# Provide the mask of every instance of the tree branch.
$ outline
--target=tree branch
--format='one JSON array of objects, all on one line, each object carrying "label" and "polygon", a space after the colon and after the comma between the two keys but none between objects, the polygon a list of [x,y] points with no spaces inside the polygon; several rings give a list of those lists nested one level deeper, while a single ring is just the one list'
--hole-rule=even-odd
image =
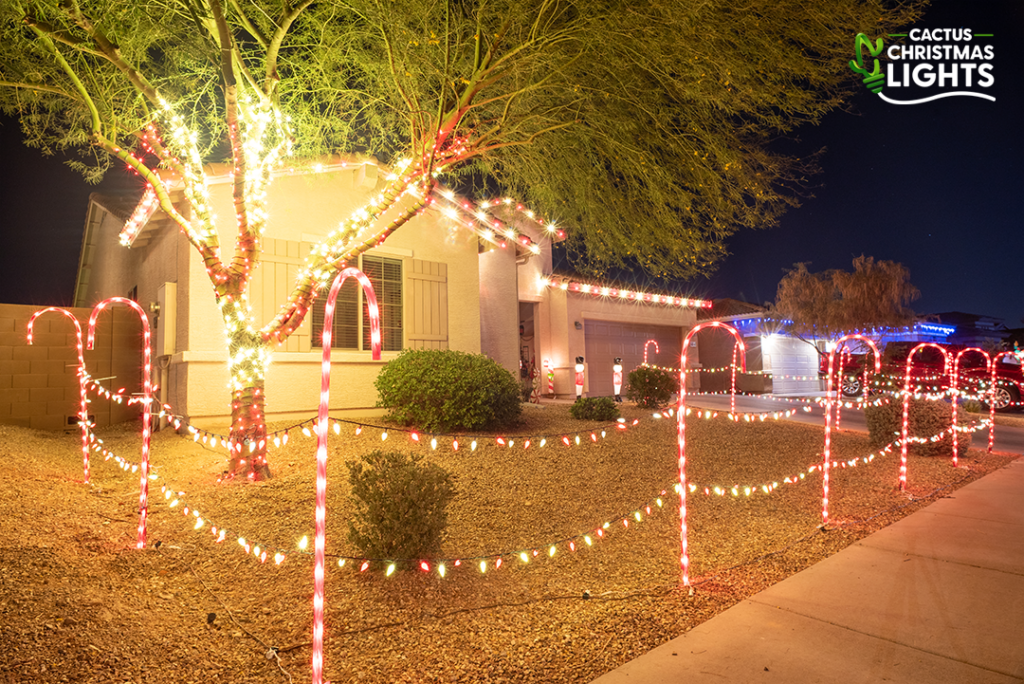
[{"label": "tree branch", "polygon": [[277,70],[277,62],[281,46],[293,22],[299,17],[302,12],[312,4],[313,0],[304,0],[299,5],[287,11],[281,20],[280,24],[266,47],[265,74],[264,92],[268,97],[272,96],[280,80]]},{"label": "tree branch", "polygon": [[108,57],[103,53],[86,46],[84,41],[76,38],[67,32],[57,30],[47,23],[26,15],[23,19],[24,23],[32,28],[40,30],[49,35],[51,39],[69,46],[78,51],[105,59]]},{"label": "tree branch", "polygon": [[102,125],[98,109],[96,105],[82,81],[54,44],[49,35],[36,26],[30,25],[30,29],[38,36],[44,45],[53,55],[62,70],[68,75],[89,111],[92,124],[92,134],[94,138],[102,135]]},{"label": "tree branch", "polygon": [[250,226],[246,199],[247,163],[241,138],[242,134],[239,117],[238,88],[234,70],[235,51],[233,38],[222,11],[220,0],[210,0],[210,7],[217,30],[220,53],[221,75],[223,79],[225,114],[232,157],[233,176],[232,181],[232,192],[237,232],[234,256],[229,270],[236,281],[238,292],[244,291],[250,275],[258,260],[258,236],[253,233]]},{"label": "tree branch", "polygon": [[80,103],[85,104],[84,100],[80,97],[77,97],[59,88],[52,86],[6,81],[0,81],[0,87],[9,87],[17,89],[24,89],[50,93],[60,95]]}]

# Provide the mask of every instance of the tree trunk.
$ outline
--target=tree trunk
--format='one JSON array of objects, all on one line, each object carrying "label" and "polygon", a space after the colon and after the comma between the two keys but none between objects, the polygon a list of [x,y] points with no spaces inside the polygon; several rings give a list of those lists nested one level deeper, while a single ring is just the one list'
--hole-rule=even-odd
[{"label": "tree trunk", "polygon": [[258,334],[246,329],[229,332],[229,371],[231,375],[232,403],[229,443],[231,450],[229,469],[231,477],[243,477],[250,480],[268,479],[271,475],[266,456],[268,443],[265,416],[265,371],[270,359],[271,349]]}]

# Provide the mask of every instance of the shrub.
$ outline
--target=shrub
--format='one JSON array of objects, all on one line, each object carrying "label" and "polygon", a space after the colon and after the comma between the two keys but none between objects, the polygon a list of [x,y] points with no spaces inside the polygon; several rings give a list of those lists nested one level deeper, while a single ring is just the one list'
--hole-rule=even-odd
[{"label": "shrub", "polygon": [[405,350],[381,370],[375,382],[379,395],[378,406],[390,409],[389,417],[403,425],[415,425],[426,431],[471,430],[506,427],[517,420],[521,412],[520,385],[513,375],[495,362],[482,355],[448,350]]},{"label": "shrub", "polygon": [[[952,406],[947,402],[912,398],[909,404],[908,436],[913,437],[929,438],[948,429],[952,420]],[[902,431],[902,403],[898,397],[892,397],[891,402],[876,406],[868,406],[865,410],[865,416],[872,445],[878,448],[900,438]],[[947,432],[941,440],[924,444],[910,444],[907,452],[921,456],[952,456],[952,437]],[[958,455],[962,457],[970,446],[973,434],[969,432],[960,432],[958,436]],[[963,426],[971,421],[960,414],[957,422]]]},{"label": "shrub", "polygon": [[604,421],[609,421],[617,419],[620,415],[618,407],[614,400],[609,397],[593,397],[591,398],[580,398],[571,406],[570,411],[572,417],[581,420]]},{"label": "shrub", "polygon": [[424,558],[440,552],[447,525],[447,507],[456,494],[452,476],[438,465],[421,463],[422,457],[394,451],[375,450],[356,461],[347,464],[351,489],[350,499],[356,510],[349,524],[349,539],[365,557],[387,559],[411,559]]},{"label": "shrub", "polygon": [[985,406],[979,401],[971,399],[966,399],[961,401],[960,408],[963,411],[967,413],[987,413]]},{"label": "shrub", "polygon": [[627,387],[627,399],[636,402],[637,406],[643,408],[657,408],[668,403],[672,394],[676,393],[679,388],[677,375],[671,371],[644,366],[640,366],[629,373]]}]

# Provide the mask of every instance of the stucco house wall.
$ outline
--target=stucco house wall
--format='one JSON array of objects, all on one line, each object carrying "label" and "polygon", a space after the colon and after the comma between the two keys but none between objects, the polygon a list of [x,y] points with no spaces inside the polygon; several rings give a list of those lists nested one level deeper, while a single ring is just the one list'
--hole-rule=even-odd
[{"label": "stucco house wall", "polygon": [[[79,289],[78,298],[84,306],[111,295],[124,295],[135,286],[143,308],[159,302],[163,325],[173,308],[174,336],[157,360],[166,401],[200,427],[222,426],[228,421],[228,377],[226,345],[220,313],[203,264],[182,233],[157,213],[150,222],[156,226],[139,232],[149,242],[126,249],[117,243],[126,213],[99,196],[90,205],[91,242],[88,287]],[[470,230],[454,230],[430,209],[395,232],[384,244],[367,254],[401,261],[403,321],[401,347],[448,348],[480,353],[479,242]],[[259,325],[269,322],[289,293],[309,249],[383,186],[377,167],[366,163],[331,166],[316,173],[285,173],[274,179],[267,196],[268,220],[262,261],[253,278],[249,299]],[[319,400],[321,350],[313,338],[309,315],[303,325],[275,351],[266,379],[268,419],[310,418]],[[369,351],[333,349],[331,409],[364,415],[379,414],[373,382],[383,364],[398,355],[397,351],[383,352],[381,361],[372,361]],[[209,191],[223,254],[229,255],[235,243],[230,178],[213,168]],[[458,304],[458,316],[449,316],[449,307]]]},{"label": "stucco house wall", "polygon": [[[611,393],[608,377],[613,356],[628,356],[626,372],[642,360],[638,346],[651,330],[677,352],[683,336],[696,323],[695,308],[605,297],[546,285],[552,274],[552,242],[565,234],[532,220],[513,220],[526,241],[484,239],[442,208],[431,208],[415,217],[362,258],[385,258],[401,267],[402,313],[401,339],[390,338],[397,348],[451,349],[486,354],[520,378],[522,360],[535,362],[540,373],[545,359],[554,368],[556,396],[574,395],[574,359],[598,348],[595,341],[600,336],[600,368],[589,369],[584,391],[591,391],[591,373],[601,373],[597,393]],[[130,250],[118,245],[119,234],[135,205],[114,198],[95,196],[90,206],[76,296],[78,306],[89,306],[106,297],[134,293],[155,326],[155,380],[161,387],[161,400],[202,428],[223,427],[229,418],[227,353],[220,313],[203,264],[178,228],[158,211],[139,232]],[[311,248],[384,186],[384,172],[371,162],[336,162],[326,167],[279,173],[267,191],[268,220],[260,263],[253,275],[249,302],[259,326],[269,322],[286,299]],[[304,419],[314,415],[319,396],[320,350],[313,333],[312,314],[274,353],[266,378],[268,420]],[[381,361],[372,361],[369,350],[333,349],[331,411],[356,415],[380,415],[373,383],[383,364],[397,356],[398,350],[384,351]],[[223,256],[228,257],[233,249],[235,230],[229,168],[209,166],[208,187]],[[383,221],[404,208],[399,203]]]},{"label": "stucco house wall", "polygon": [[[547,284],[551,278],[553,262],[551,241],[538,230],[519,225],[520,229],[540,244],[539,255],[519,259],[517,279],[517,295],[520,302],[534,305],[534,324],[533,329],[538,368],[543,375],[543,361],[549,361],[554,371],[555,396],[570,397],[575,395],[575,358],[584,357],[585,373],[584,396],[591,394],[591,380],[595,373],[611,375],[611,359],[603,359],[594,367],[588,357],[588,321],[611,323],[623,330],[633,327],[653,326],[672,336],[677,349],[688,330],[696,324],[696,308],[636,301],[575,291],[569,288],[551,287]],[[624,361],[626,374],[639,362],[639,357],[634,356]],[[608,391],[595,394],[610,394],[609,384],[602,375],[600,386]],[[547,382],[542,378],[542,395],[546,394]],[[631,343],[623,338],[622,349],[628,349]]]}]

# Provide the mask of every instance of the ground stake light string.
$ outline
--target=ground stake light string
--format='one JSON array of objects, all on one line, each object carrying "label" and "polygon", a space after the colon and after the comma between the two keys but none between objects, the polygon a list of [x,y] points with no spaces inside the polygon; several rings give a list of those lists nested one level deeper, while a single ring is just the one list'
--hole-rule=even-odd
[{"label": "ground stake light string", "polygon": [[[334,560],[339,568],[353,567],[361,572],[382,571],[389,575],[404,565],[426,572],[436,571],[443,577],[454,568],[475,567],[483,572],[504,567],[507,560],[531,561],[540,557],[555,557],[557,549],[568,545],[571,552],[605,538],[607,532],[621,525],[625,528],[648,517],[664,505],[664,497],[670,489],[678,493],[680,484],[676,481],[647,502],[584,532],[512,551],[489,552],[477,555],[426,559],[388,559],[332,554],[324,554]],[[188,503],[187,493],[176,488],[154,470],[149,476],[154,485],[159,485],[165,503],[191,521],[194,530],[210,533],[216,544],[228,540],[235,542],[243,552],[262,563],[272,560],[278,566],[293,554],[309,555],[309,536],[304,534],[291,549],[255,542],[216,524]],[[822,461],[818,460],[800,472],[771,482],[726,485],[687,483],[687,493],[740,500],[756,495],[772,494],[785,484],[795,485],[807,481],[810,475],[822,468]],[[901,442],[898,438],[883,448],[869,455],[845,460],[830,460],[830,467],[849,468],[876,462],[879,456],[894,454]],[[125,472],[137,472],[138,466],[118,456],[104,444],[103,440],[90,432],[91,449],[104,455],[104,462],[112,460]],[[912,443],[927,443],[942,440],[949,429],[929,438],[910,438]],[[974,429],[984,429],[984,422]]]}]

